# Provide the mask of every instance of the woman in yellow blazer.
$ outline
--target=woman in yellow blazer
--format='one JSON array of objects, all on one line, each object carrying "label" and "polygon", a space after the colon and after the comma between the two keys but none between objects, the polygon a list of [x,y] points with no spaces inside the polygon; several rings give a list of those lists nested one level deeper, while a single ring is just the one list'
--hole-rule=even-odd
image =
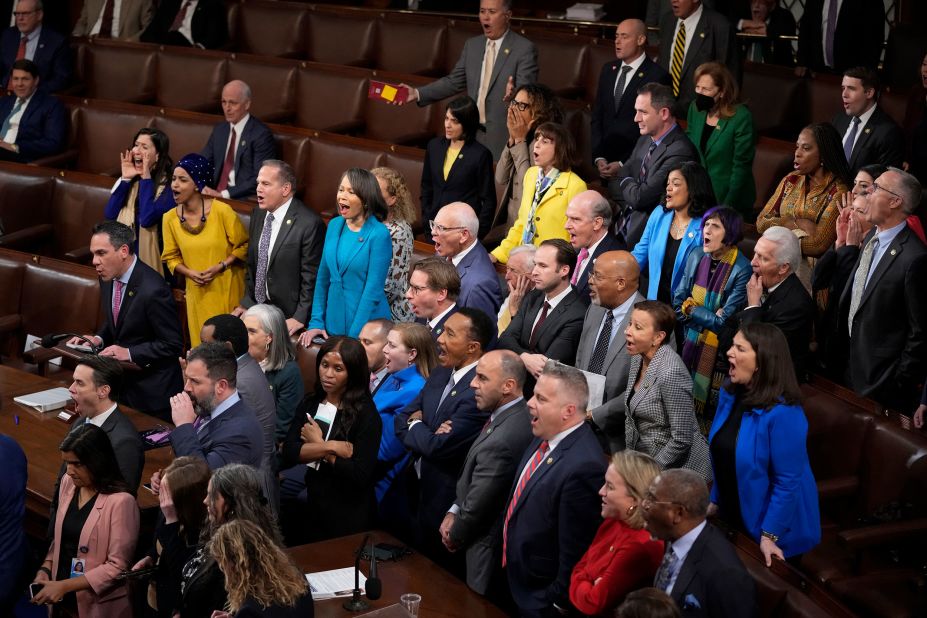
[{"label": "woman in yellow blazer", "polygon": [[751,111],[743,104],[738,102],[738,88],[733,76],[727,67],[717,62],[709,62],[699,66],[695,71],[696,98],[689,106],[687,118],[687,134],[701,155],[701,162],[708,172],[719,204],[730,206],[739,212],[746,221],[753,221],[756,191],[752,168],[755,152],[756,137]]},{"label": "woman in yellow blazer", "polygon": [[586,190],[586,184],[580,177],[570,171],[570,165],[575,157],[575,146],[571,135],[559,124],[545,122],[537,127],[533,149],[535,165],[527,170],[524,177],[522,199],[516,221],[498,247],[489,254],[493,262],[507,263],[509,253],[514,247],[525,244],[539,245],[544,240],[555,238],[570,239],[565,229],[567,205],[574,196]]}]

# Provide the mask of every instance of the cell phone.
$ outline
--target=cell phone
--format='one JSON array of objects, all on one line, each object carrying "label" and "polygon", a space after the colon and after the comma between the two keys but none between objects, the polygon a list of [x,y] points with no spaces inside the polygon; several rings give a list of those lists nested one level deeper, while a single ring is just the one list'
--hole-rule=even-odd
[{"label": "cell phone", "polygon": [[321,345],[325,343],[326,339],[326,338],[320,335],[314,336],[311,340],[313,344]]},{"label": "cell phone", "polygon": [[43,589],[45,584],[37,582],[34,582],[29,584],[30,599],[32,599]]},{"label": "cell phone", "polygon": [[158,495],[158,491],[157,493],[152,487],[151,483],[150,482],[146,483],[145,483],[141,486],[145,489],[146,489],[154,495]]},{"label": "cell phone", "polygon": [[133,579],[138,578],[145,578],[157,572],[158,568],[157,565],[136,570],[129,570],[121,571],[116,577],[117,580]]}]

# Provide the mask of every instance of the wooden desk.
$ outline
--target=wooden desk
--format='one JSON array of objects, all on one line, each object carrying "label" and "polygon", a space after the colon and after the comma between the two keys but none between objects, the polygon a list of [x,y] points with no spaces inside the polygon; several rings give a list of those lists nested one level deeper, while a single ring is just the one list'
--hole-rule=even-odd
[{"label": "wooden desk", "polygon": [[[378,561],[378,573],[382,583],[383,594],[378,601],[369,601],[373,611],[398,603],[400,595],[412,592],[422,595],[420,615],[428,617],[444,617],[493,618],[506,616],[504,612],[468,588],[466,584],[415,551],[398,562]],[[304,573],[308,573],[353,566],[355,551],[363,540],[363,533],[322,542],[291,548],[287,550]],[[365,612],[354,614],[342,608],[343,598],[315,602],[315,617],[320,618],[362,616]],[[382,542],[396,544],[402,544],[386,532],[372,531],[371,540],[374,544]],[[362,560],[361,570],[366,576],[369,564]]]},{"label": "wooden desk", "polygon": [[[26,505],[26,528],[28,533],[44,537],[46,529],[51,500],[61,462],[61,456],[58,448],[71,426],[56,418],[57,411],[42,414],[14,402],[12,398],[47,389],[62,386],[60,382],[0,365],[0,432],[14,438],[24,450],[28,461],[28,475]],[[146,451],[146,462],[141,483],[147,482],[153,472],[167,466],[173,459],[173,452],[169,447]],[[158,419],[121,406],[121,410],[126,414],[140,431],[152,428],[164,423]],[[143,509],[158,507],[158,498],[141,486],[137,491],[139,507]]]}]

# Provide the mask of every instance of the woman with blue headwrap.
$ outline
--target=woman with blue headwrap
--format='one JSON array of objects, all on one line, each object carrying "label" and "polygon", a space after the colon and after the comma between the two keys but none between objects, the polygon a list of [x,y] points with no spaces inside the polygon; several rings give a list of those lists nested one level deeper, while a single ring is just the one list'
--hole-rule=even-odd
[{"label": "woman with blue headwrap", "polygon": [[193,153],[183,157],[174,169],[171,186],[176,207],[163,215],[162,224],[164,239],[164,249],[161,257],[172,273],[185,276],[186,282],[186,304],[190,339],[193,347],[200,343],[199,332],[205,320],[217,314],[230,313],[238,304],[244,292],[244,264],[247,255],[248,233],[238,216],[227,203],[203,195],[201,191],[213,178],[212,164],[203,156]]}]

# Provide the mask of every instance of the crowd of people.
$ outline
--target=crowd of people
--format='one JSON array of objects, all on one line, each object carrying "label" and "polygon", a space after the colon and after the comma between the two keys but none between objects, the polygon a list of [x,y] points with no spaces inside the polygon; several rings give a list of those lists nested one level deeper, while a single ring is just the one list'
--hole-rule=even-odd
[{"label": "crowd of people", "polygon": [[[754,0],[752,14],[734,21],[696,0],[674,0],[659,19],[660,61],[647,58],[645,21],[631,18],[616,27],[616,60],[603,66],[593,113],[591,152],[578,152],[551,89],[537,82],[537,48],[509,28],[509,0],[480,0],[482,34],[468,40],[451,75],[407,92],[406,103],[425,105],[448,98],[443,133],[427,144],[419,205],[398,170],[350,168],[331,186],[336,212],[328,224],[297,198],[296,173],[275,155],[269,128],[249,114],[251,91],[241,80],[224,85],[221,122],[202,151],[171,161],[169,135],[142,127],[120,158],[120,176],[90,241],[104,315],[102,329],[85,337],[101,350],[77,363],[70,391],[81,417],[60,446],[62,462],[50,517],[48,552],[32,579],[40,587],[32,602],[69,608],[82,617],[130,615],[122,570],[152,570],[146,603],[156,616],[310,616],[312,595],[284,548],[381,527],[464,579],[471,589],[517,615],[672,615],[753,616],[759,604],[753,583],[712,516],[755,541],[768,566],[776,559],[795,564],[821,541],[820,515],[799,384],[818,372],[922,423],[927,406],[927,249],[919,216],[922,203],[919,151],[879,106],[878,55],[846,42],[847,23],[808,10],[799,27],[798,69],[842,74],[842,112],[797,134],[793,167],[771,195],[758,195],[752,172],[756,138],[749,105],[739,98],[739,54],[733,31],[767,34],[784,27],[775,1]],[[35,49],[0,66],[15,95],[0,102],[2,158],[25,161],[40,157],[64,111],[47,89],[55,74]],[[212,46],[226,37],[205,13],[215,3],[119,3],[130,19],[113,20],[109,2],[87,1],[74,34]],[[133,497],[141,480],[143,448],[120,403],[172,422],[173,463],[149,479],[161,505],[153,544],[138,548],[139,514]],[[13,16],[26,51],[32,27],[45,35],[42,0],[18,0]],[[753,61],[784,62],[792,57],[774,42],[750,42],[745,52]],[[412,224],[422,220],[436,255],[414,261]],[[253,194],[257,201],[247,229],[226,200]],[[297,346],[317,348],[311,380],[300,371]],[[13,550],[3,567],[25,563],[22,537],[3,533]],[[171,287],[184,288],[187,324],[180,323]],[[599,177],[583,179],[574,171],[579,158],[591,160]],[[753,219],[760,235],[752,249],[741,241]],[[0,439],[14,472],[22,453]]]}]

